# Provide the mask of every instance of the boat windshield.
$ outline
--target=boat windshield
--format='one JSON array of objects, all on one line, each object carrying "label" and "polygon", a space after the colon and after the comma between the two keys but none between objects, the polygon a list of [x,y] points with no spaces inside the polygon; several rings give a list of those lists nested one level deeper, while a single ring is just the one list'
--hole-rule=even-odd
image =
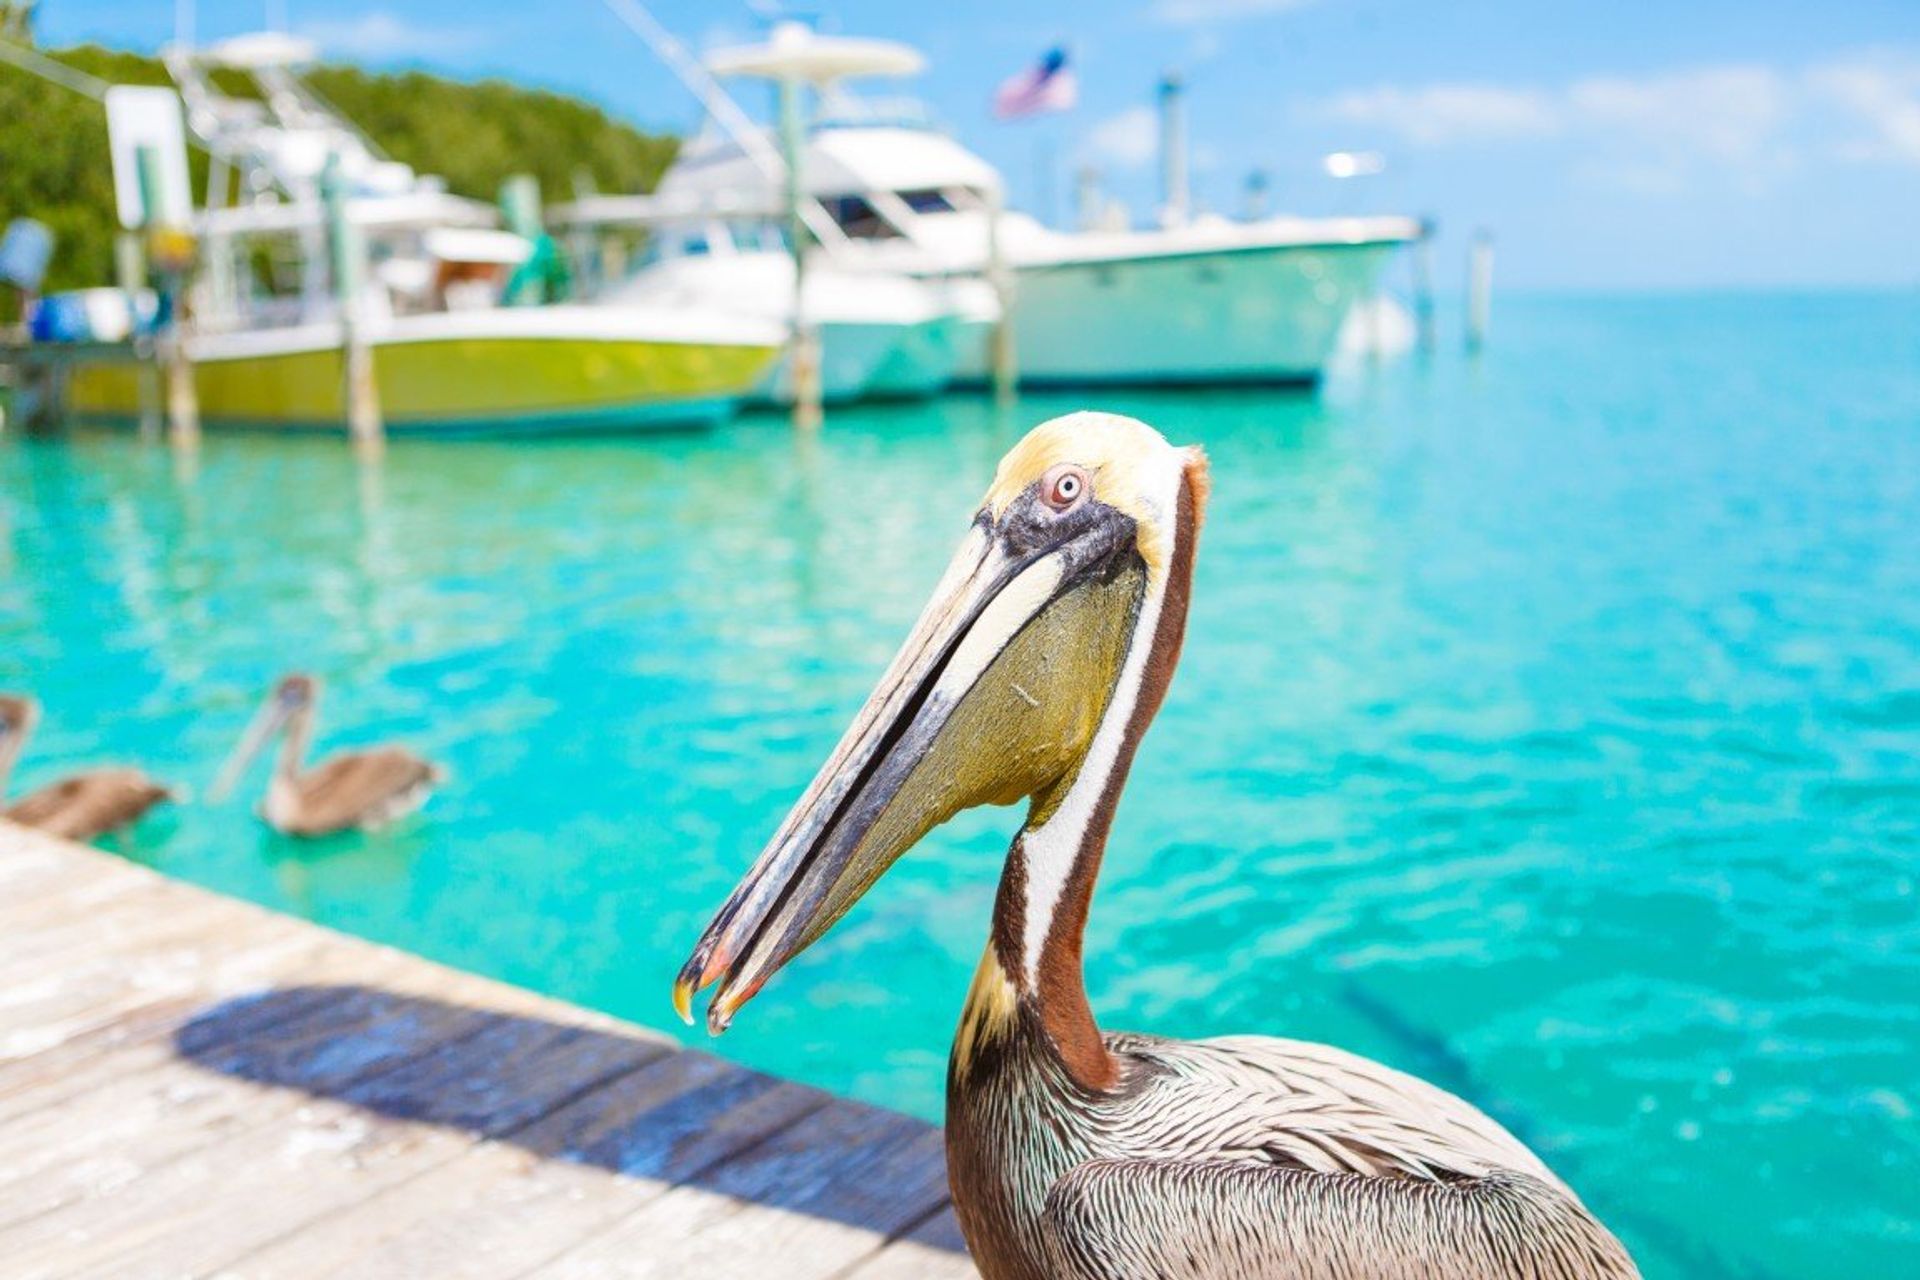
[{"label": "boat windshield", "polygon": [[820,202],[845,235],[852,240],[877,240],[899,238],[902,233],[878,211],[866,197],[858,194],[823,197]]},{"label": "boat windshield", "polygon": [[954,212],[956,207],[946,192],[936,189],[905,190],[898,193],[903,203],[916,214],[930,214]]},{"label": "boat windshield", "polygon": [[813,129],[890,127],[932,132],[943,132],[940,122],[927,104],[914,98],[901,96],[875,97],[856,94],[836,84],[822,94],[812,124]]}]

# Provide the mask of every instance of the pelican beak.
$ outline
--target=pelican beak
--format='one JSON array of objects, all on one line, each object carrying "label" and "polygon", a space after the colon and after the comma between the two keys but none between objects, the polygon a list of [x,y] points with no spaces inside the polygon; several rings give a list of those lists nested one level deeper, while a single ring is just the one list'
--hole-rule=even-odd
[{"label": "pelican beak", "polygon": [[226,799],[251,764],[276,734],[284,728],[291,716],[293,708],[287,701],[277,696],[270,696],[257,712],[236,748],[226,761],[207,795],[209,803],[220,803]]},{"label": "pelican beak", "polygon": [[674,985],[674,1007],[690,1023],[694,994],[718,982],[706,1021],[716,1035],[780,967],[823,934],[926,832],[964,808],[1034,797],[1036,806],[1078,767],[1117,681],[1147,579],[1132,516],[1091,501],[1062,516],[1040,509],[1033,489],[997,513],[983,509],[910,636],[827,762],[706,930]]}]

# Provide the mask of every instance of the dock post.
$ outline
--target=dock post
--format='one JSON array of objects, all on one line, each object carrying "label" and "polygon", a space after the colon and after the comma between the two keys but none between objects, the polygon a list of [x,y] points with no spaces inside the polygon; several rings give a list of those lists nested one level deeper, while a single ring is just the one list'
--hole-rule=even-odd
[{"label": "dock post", "polygon": [[1431,353],[1435,345],[1435,315],[1432,272],[1432,243],[1437,228],[1433,219],[1425,218],[1421,220],[1419,236],[1415,243],[1412,256],[1415,321],[1419,349],[1424,353]]},{"label": "dock post", "polygon": [[162,224],[155,215],[162,208],[159,148],[143,145],[136,150],[136,163],[150,260],[159,278],[162,304],[152,341],[155,366],[163,388],[168,441],[178,449],[197,448],[200,427],[194,375],[185,350],[184,324],[185,280],[192,253],[192,240],[180,227]]},{"label": "dock post", "polygon": [[350,218],[338,153],[329,155],[321,176],[321,188],[336,301],[342,329],[343,393],[347,430],[356,451],[364,457],[377,457],[384,449],[384,431],[373,356],[359,322],[362,245]]},{"label": "dock post", "polygon": [[1181,227],[1189,221],[1190,197],[1186,129],[1183,97],[1184,83],[1178,72],[1168,71],[1161,79],[1157,91],[1159,108],[1162,203],[1160,222],[1165,227]]},{"label": "dock post", "polygon": [[802,212],[805,196],[801,166],[802,140],[800,85],[791,74],[783,74],[778,82],[781,151],[785,170],[785,195],[789,247],[794,265],[794,289],[788,359],[788,374],[792,400],[792,423],[801,430],[817,430],[823,419],[820,348],[818,335],[807,319],[804,305],[808,232]]},{"label": "dock post", "polygon": [[200,423],[194,370],[186,349],[185,338],[176,321],[171,332],[160,343],[160,360],[164,374],[166,409],[170,442],[177,448],[190,449],[197,445],[200,433]]},{"label": "dock post", "polygon": [[988,279],[999,303],[999,314],[991,335],[990,366],[995,402],[1004,407],[1014,403],[1018,380],[1014,328],[1015,291],[1005,258],[1002,230],[1004,195],[997,187],[989,195],[988,224]]},{"label": "dock post", "polygon": [[[140,294],[145,284],[145,257],[139,232],[127,230],[117,234],[115,249],[116,283],[124,295],[129,325],[128,342],[137,349],[140,341],[137,331]],[[156,367],[146,360],[137,360],[134,367],[138,413],[139,438],[146,441],[159,440],[161,431],[161,398]]]},{"label": "dock post", "polygon": [[1493,240],[1490,232],[1483,228],[1475,232],[1470,250],[1467,310],[1466,347],[1471,354],[1484,349],[1490,321],[1493,263]]}]

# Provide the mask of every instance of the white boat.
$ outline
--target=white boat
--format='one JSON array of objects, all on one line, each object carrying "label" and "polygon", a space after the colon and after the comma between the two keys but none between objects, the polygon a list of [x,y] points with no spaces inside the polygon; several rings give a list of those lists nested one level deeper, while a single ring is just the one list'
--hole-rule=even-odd
[{"label": "white boat", "polygon": [[[708,426],[732,414],[781,348],[785,330],[773,324],[749,328],[737,317],[710,318],[565,305],[521,308],[483,308],[381,317],[362,321],[357,338],[368,348],[386,432],[396,437],[605,432]],[[184,342],[194,375],[200,418],[210,426],[279,431],[340,431],[347,414],[343,357],[346,334],[338,318],[315,317],[292,323],[192,334]],[[128,424],[139,419],[142,401],[139,369],[124,361],[75,362],[66,375],[66,411],[76,421]]]},{"label": "white boat", "polygon": [[[366,350],[385,428],[390,434],[517,433],[705,425],[732,412],[772,366],[786,338],[783,326],[732,311],[681,307],[506,306],[501,303],[508,281],[534,250],[533,241],[493,228],[499,217],[493,206],[447,194],[438,182],[387,158],[300,82],[295,69],[314,55],[309,44],[276,32],[235,38],[203,50],[169,50],[168,64],[186,102],[190,126],[211,154],[208,207],[195,221],[203,247],[184,352],[192,367],[200,418],[209,424],[278,429],[340,429],[346,417],[345,362],[349,339]],[[106,361],[74,363],[66,382],[68,410],[82,419],[134,419],[142,408],[141,379],[133,365]],[[260,98],[234,98],[215,87],[214,71],[241,71],[254,79]],[[342,232],[330,233],[322,187],[338,186]],[[339,287],[331,260],[353,260],[360,287]]]},{"label": "white boat", "polygon": [[[876,46],[892,48],[900,69],[920,67],[919,55],[904,45],[818,36],[799,24],[782,23],[766,43],[715,52],[706,64],[717,76],[783,77],[815,88],[821,106],[806,136],[801,185],[828,217],[813,229],[842,268],[897,271],[925,279],[978,283],[990,270],[993,240],[1013,278],[1015,351],[1022,384],[1313,383],[1332,353],[1343,321],[1355,302],[1368,296],[1387,257],[1421,233],[1417,220],[1399,217],[1195,219],[1146,230],[1065,232],[1013,211],[997,214],[1004,182],[989,163],[928,123],[925,112],[893,103],[868,105],[848,94],[845,81],[872,68]],[[669,201],[776,200],[781,181],[741,138],[708,133],[690,142],[662,180],[658,196]],[[986,373],[984,333],[994,318],[990,296],[962,307],[969,351],[958,375],[977,379]]]},{"label": "white boat", "polygon": [[[788,325],[794,312],[795,264],[774,219],[672,209],[646,197],[591,197],[550,212],[554,224],[575,229],[624,225],[650,228],[647,252],[633,271],[595,291],[593,302],[612,309],[692,309],[736,315],[767,325]],[[818,251],[807,269],[803,313],[819,337],[822,399],[831,404],[868,398],[916,398],[937,394],[951,382],[972,336],[948,287],[896,271],[843,269],[831,254]],[[782,358],[761,381],[756,394],[764,402],[791,403],[792,389],[788,358]]]}]

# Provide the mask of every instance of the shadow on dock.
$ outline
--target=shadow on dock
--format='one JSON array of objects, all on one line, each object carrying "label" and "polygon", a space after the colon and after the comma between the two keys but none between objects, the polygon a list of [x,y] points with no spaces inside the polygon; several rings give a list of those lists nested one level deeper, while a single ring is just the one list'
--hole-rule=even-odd
[{"label": "shadow on dock", "polygon": [[831,1220],[952,1251],[965,1252],[949,1211],[940,1132],[918,1119],[845,1100],[659,1040],[359,986],[286,987],[221,1003],[196,1014],[174,1034],[180,1056],[207,1071],[339,1101],[397,1121],[439,1126],[560,1160],[663,1184],[661,1191],[690,1186],[759,1205]]}]

